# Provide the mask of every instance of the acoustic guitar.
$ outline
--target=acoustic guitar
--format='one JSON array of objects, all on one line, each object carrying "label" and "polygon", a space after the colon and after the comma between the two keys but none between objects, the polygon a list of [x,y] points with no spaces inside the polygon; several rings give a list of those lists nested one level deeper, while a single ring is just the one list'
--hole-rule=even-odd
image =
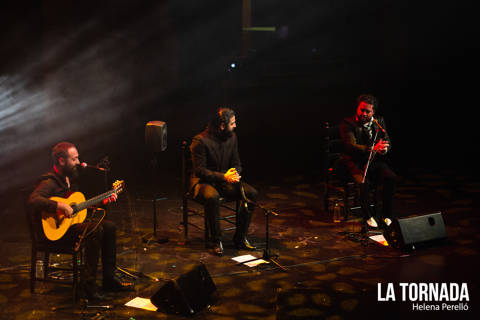
[{"label": "acoustic guitar", "polygon": [[87,208],[97,204],[108,198],[113,194],[117,194],[124,190],[123,189],[125,184],[123,180],[121,181],[116,180],[113,184],[113,189],[88,200],[85,200],[85,196],[80,192],[73,192],[68,198],[56,197],[51,197],[50,199],[57,202],[61,202],[69,204],[73,208],[73,213],[71,218],[66,217],[63,212],[50,213],[42,212],[42,225],[45,236],[50,240],[53,241],[60,239],[68,230],[71,225],[81,223],[85,220],[87,213]]}]

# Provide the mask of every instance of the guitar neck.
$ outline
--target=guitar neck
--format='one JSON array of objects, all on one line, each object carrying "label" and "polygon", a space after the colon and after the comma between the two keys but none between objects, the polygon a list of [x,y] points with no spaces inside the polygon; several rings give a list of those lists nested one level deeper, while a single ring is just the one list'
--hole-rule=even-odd
[{"label": "guitar neck", "polygon": [[87,200],[79,204],[76,204],[74,211],[77,212],[81,211],[91,206],[95,205],[99,203],[110,196],[114,193],[114,190],[111,190],[104,193]]}]

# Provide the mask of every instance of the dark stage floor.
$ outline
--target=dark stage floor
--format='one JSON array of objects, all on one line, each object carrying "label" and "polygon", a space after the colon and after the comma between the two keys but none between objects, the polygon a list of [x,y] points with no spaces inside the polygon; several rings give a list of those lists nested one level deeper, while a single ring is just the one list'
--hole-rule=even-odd
[{"label": "dark stage floor", "polygon": [[[152,207],[141,187],[130,186],[108,210],[108,218],[116,222],[118,229],[118,265],[141,272],[147,276],[136,279],[135,292],[113,294],[102,304],[114,306],[109,310],[71,306],[71,287],[48,283],[38,283],[34,295],[29,290],[30,242],[21,209],[19,195],[5,195],[3,199],[1,231],[0,296],[0,319],[9,319],[180,319],[184,316],[141,310],[123,305],[135,297],[150,298],[167,280],[177,277],[199,262],[205,264],[217,288],[218,300],[215,305],[196,314],[194,319],[406,319],[473,318],[479,307],[478,245],[480,240],[478,221],[480,184],[466,177],[448,173],[424,174],[412,172],[409,178],[403,177],[399,185],[396,199],[398,216],[433,213],[441,210],[446,226],[449,241],[407,253],[371,242],[367,245],[347,239],[341,232],[359,230],[358,219],[334,224],[323,210],[323,183],[301,176],[287,177],[280,181],[248,181],[260,191],[260,202],[277,210],[281,215],[271,218],[270,225],[272,252],[279,255],[278,261],[287,271],[271,266],[248,267],[235,265],[232,257],[249,253],[233,249],[230,232],[225,233],[226,254],[222,258],[211,255],[204,247],[202,231],[190,227],[190,243],[183,243],[183,231],[179,223],[181,219],[181,203],[176,191],[166,192],[167,200],[158,201],[159,234],[170,238],[166,244],[142,244],[142,236],[152,230]],[[415,301],[401,301],[399,283],[467,283],[469,301],[446,301],[446,305],[469,310],[412,311]],[[264,242],[265,219],[261,210],[257,209],[250,230],[250,239],[257,243]],[[377,283],[382,283],[381,297],[385,297],[387,282],[395,286],[396,301],[378,302]],[[436,305],[445,308],[441,302],[425,302],[425,306]],[[58,256],[55,261],[64,261],[66,257]],[[253,254],[261,257],[262,250]],[[201,225],[203,221],[192,219]]]}]

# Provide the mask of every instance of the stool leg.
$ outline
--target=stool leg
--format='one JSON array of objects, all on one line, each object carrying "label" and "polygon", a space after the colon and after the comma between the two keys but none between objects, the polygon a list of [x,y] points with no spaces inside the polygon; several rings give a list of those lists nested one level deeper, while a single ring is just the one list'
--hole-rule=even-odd
[{"label": "stool leg", "polygon": [[47,251],[45,251],[44,258],[44,270],[43,268],[44,274],[44,279],[47,279],[47,277],[49,269],[49,261],[50,253]]},{"label": "stool leg", "polygon": [[31,293],[34,293],[36,276],[35,271],[36,265],[37,253],[33,244],[32,243],[31,261],[30,280],[30,289]]},{"label": "stool leg", "polygon": [[188,241],[188,201],[185,195],[183,198],[183,217],[184,235],[184,240],[185,242]]},{"label": "stool leg", "polygon": [[78,257],[77,253],[73,253],[72,256],[73,275],[73,297],[75,303],[77,300],[78,282]]},{"label": "stool leg", "polygon": [[348,188],[349,188],[348,184],[345,184],[343,189],[344,193],[344,209],[345,213],[344,214],[344,220],[346,221],[348,218],[350,211],[350,205]]}]

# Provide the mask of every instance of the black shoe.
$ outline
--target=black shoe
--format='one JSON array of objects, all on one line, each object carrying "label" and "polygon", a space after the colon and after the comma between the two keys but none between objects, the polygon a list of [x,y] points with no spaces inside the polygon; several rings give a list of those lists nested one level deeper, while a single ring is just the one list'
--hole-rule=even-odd
[{"label": "black shoe", "polygon": [[239,242],[235,241],[234,242],[235,247],[240,250],[247,250],[252,251],[256,250],[256,247],[250,244],[248,240],[245,237],[243,240]]},{"label": "black shoe", "polygon": [[114,292],[127,291],[133,291],[134,289],[133,283],[125,283],[121,281],[118,277],[114,276],[113,278],[109,279],[104,279],[103,284],[103,290],[106,291]]},{"label": "black shoe", "polygon": [[213,246],[213,254],[217,256],[223,256],[223,246],[222,241],[217,241]]}]

